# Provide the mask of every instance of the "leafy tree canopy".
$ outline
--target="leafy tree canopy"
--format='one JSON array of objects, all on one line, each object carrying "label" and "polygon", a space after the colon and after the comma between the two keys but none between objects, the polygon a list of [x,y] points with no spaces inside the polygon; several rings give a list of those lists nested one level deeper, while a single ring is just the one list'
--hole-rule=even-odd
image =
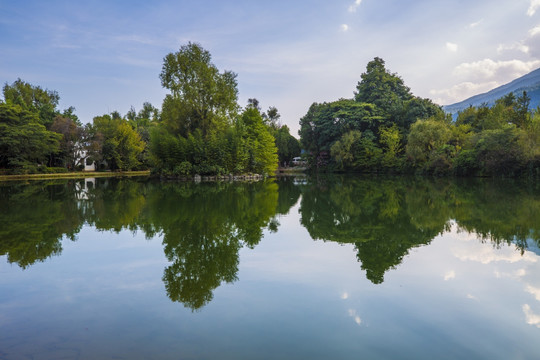
[{"label": "leafy tree canopy", "polygon": [[214,128],[222,128],[232,120],[237,112],[237,100],[238,92],[237,87],[236,74],[230,71],[220,72],[212,62],[210,53],[198,44],[190,42],[186,45],[182,46],[178,52],[168,54],[164,59],[163,67],[160,76],[162,86],[171,91],[171,95],[167,96],[163,104],[163,121],[168,128],[176,134],[186,136],[197,129],[201,130],[204,136]]}]

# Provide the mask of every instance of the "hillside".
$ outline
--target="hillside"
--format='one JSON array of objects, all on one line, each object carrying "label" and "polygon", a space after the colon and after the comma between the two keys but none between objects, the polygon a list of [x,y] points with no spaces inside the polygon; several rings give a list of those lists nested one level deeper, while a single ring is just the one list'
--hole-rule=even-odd
[{"label": "hillside", "polygon": [[511,92],[512,92],[517,96],[521,95],[523,91],[527,91],[528,96],[531,98],[530,108],[535,108],[540,105],[540,68],[539,68],[509,83],[496,88],[488,92],[474,96],[460,102],[454,104],[443,106],[444,111],[452,114],[456,114],[460,111],[470,106],[479,106],[486,103],[490,106],[493,105],[496,100]]}]

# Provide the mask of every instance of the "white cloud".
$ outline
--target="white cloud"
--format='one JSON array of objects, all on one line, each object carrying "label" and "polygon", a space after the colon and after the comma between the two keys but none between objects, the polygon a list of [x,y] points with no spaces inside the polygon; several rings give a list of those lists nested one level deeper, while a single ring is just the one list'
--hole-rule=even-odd
[{"label": "white cloud", "polygon": [[536,11],[540,6],[540,0],[531,0],[530,6],[529,7],[527,11],[527,15],[529,16],[533,16],[536,12]]},{"label": "white cloud", "polygon": [[526,275],[527,273],[528,272],[524,269],[519,269],[515,271],[514,274],[517,277],[522,277]]},{"label": "white cloud", "polygon": [[529,48],[528,54],[529,54],[533,57],[537,58],[540,54],[540,25],[537,26],[529,30],[529,37],[524,41],[524,45],[525,45]]},{"label": "white cloud", "polygon": [[529,30],[529,35],[532,37],[538,35],[536,34],[540,34],[540,25],[537,26],[533,28],[534,29]]},{"label": "white cloud", "polygon": [[479,26],[483,21],[483,19],[482,19],[478,21],[470,24],[469,25],[468,27],[471,28],[475,28]]},{"label": "white cloud", "polygon": [[497,270],[493,271],[496,278],[508,278],[518,280],[527,274],[527,272],[525,269],[521,268],[510,273],[508,272],[501,272]]},{"label": "white cloud", "polygon": [[357,325],[361,325],[362,321],[360,317],[357,314],[356,310],[352,309],[350,309],[348,310],[349,316],[353,318]]},{"label": "white cloud", "polygon": [[446,281],[451,280],[449,279],[454,279],[456,276],[455,272],[456,271],[452,270],[450,271],[449,271],[445,274],[444,279]]},{"label": "white cloud", "polygon": [[458,45],[454,43],[448,42],[446,44],[447,51],[448,50],[452,52],[457,52],[458,48]]},{"label": "white cloud", "polygon": [[525,315],[527,324],[532,325],[534,325],[540,328],[540,316],[536,314],[533,313],[529,305],[528,304],[524,304],[522,308]]},{"label": "white cloud", "polygon": [[540,288],[536,288],[530,285],[527,285],[526,290],[525,288],[526,292],[527,292],[535,296],[536,300],[540,301]]},{"label": "white cloud", "polygon": [[538,261],[538,259],[536,255],[526,251],[523,256],[518,252],[508,248],[504,251],[484,246],[473,252],[468,249],[458,249],[454,251],[454,255],[459,259],[463,261],[475,261],[484,264],[488,264],[494,262],[498,262],[517,263],[522,261],[534,263]]},{"label": "white cloud", "polygon": [[533,70],[540,65],[540,60],[528,61],[522,61],[517,59],[506,61],[496,61],[488,59],[478,61],[469,63],[463,63],[459,65],[454,69],[453,74],[468,79],[469,81],[476,80],[477,82],[482,81],[496,81],[500,83],[505,83],[523,75]]},{"label": "white cloud", "polygon": [[470,97],[477,94],[486,92],[500,85],[498,82],[473,83],[471,82],[464,82],[453,86],[451,88],[438,90],[431,90],[430,93],[434,98],[434,102],[438,104],[449,104],[457,102]]},{"label": "white cloud", "polygon": [[516,43],[509,45],[499,44],[497,48],[497,52],[500,54],[503,52],[511,50],[516,50],[523,53],[528,54],[529,52],[529,46],[526,45],[522,42],[516,42]]},{"label": "white cloud", "polygon": [[346,24],[342,24],[340,27],[342,32],[347,32],[349,30],[349,26]]},{"label": "white cloud", "polygon": [[360,5],[362,1],[363,0],[355,0],[355,2],[351,5],[349,6],[348,11],[348,12],[352,13],[356,12],[357,9]]}]

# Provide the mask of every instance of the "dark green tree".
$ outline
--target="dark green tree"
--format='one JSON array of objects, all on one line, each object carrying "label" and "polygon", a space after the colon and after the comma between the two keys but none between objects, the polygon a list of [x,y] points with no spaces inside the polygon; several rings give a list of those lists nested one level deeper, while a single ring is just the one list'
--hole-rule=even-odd
[{"label": "dark green tree", "polygon": [[53,123],[56,113],[56,109],[60,98],[57,92],[45,89],[38,86],[34,86],[18,78],[13,84],[9,85],[6,83],[3,88],[4,102],[22,106],[20,107],[23,109],[39,115],[39,122],[48,128]]},{"label": "dark green tree", "polygon": [[366,72],[361,75],[361,80],[358,84],[356,89],[355,98],[357,102],[373,104],[388,113],[392,113],[397,109],[402,107],[404,102],[413,98],[409,88],[405,86],[403,81],[397,74],[393,74],[387,71],[384,60],[378,57],[367,64]]},{"label": "dark green tree", "polygon": [[41,122],[37,113],[26,110],[20,105],[9,103],[0,103],[0,168],[15,169],[25,172],[37,172],[37,165],[46,165],[48,161],[49,155],[59,152],[59,146],[62,135],[47,130]]}]

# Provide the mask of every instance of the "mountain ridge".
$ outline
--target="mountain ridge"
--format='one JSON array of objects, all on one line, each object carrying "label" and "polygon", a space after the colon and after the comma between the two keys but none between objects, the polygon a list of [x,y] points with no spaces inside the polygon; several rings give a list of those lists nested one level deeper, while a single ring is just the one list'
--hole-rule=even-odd
[{"label": "mountain ridge", "polygon": [[525,90],[531,99],[530,108],[533,109],[540,105],[540,68],[537,69],[510,82],[484,93],[476,95],[462,101],[452,104],[443,106],[443,110],[446,112],[454,115],[470,106],[478,107],[483,104],[490,106],[494,105],[495,101],[500,98],[511,92],[518,96]]}]

